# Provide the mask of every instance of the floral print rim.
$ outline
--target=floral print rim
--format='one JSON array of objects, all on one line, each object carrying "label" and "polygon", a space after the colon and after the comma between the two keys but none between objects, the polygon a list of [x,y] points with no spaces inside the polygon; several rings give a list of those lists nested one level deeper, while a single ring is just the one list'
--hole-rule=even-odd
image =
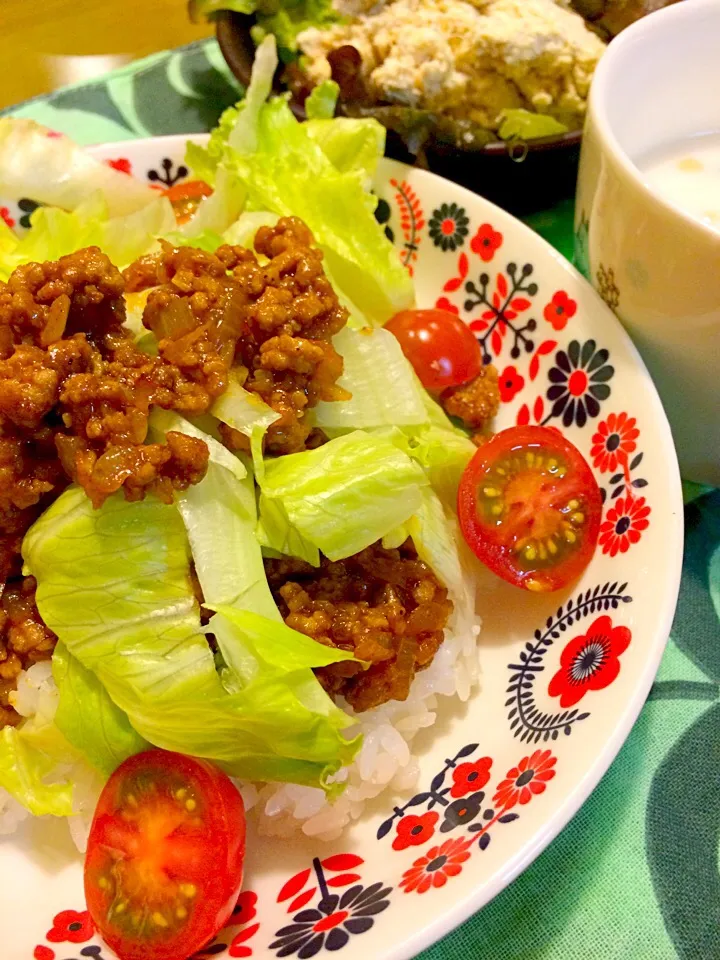
[{"label": "floral print rim", "polygon": [[[670,438],[654,392],[617,324],[585,284],[540,241],[507,215],[460,188],[394,162],[383,162],[376,186],[379,202],[376,216],[415,279],[420,305],[446,307],[471,324],[499,373],[502,404],[498,424],[543,423],[567,433],[591,463],[605,496],[601,543],[587,576],[551,607],[498,586],[499,610],[509,603],[513,612],[486,618],[482,693],[471,698],[466,718],[447,728],[441,725],[420,757],[421,778],[397,805],[353,826],[336,842],[272,840],[252,844],[246,886],[230,925],[196,957],[317,957],[340,951],[345,959],[405,960],[495,895],[507,882],[531,837],[536,851],[555,835],[606,768],[643,700],[662,650],[676,596],[678,568],[668,560],[680,553],[679,493]],[[48,907],[35,925],[8,923],[6,917],[24,915],[14,889],[7,891],[0,913],[8,955],[14,960],[112,960],[112,953],[98,940],[77,897],[78,882],[52,882],[21,850],[5,853],[0,843],[0,866],[31,877]],[[152,184],[165,190],[184,162],[181,138],[101,147],[100,155],[117,169],[137,176],[158,175]],[[523,723],[512,726],[509,686],[523,669],[519,691],[545,715],[564,718],[564,729],[523,736]],[[556,630],[538,665],[529,651],[548,630],[548,616]],[[32,213],[0,198],[4,217],[15,219]],[[392,826],[378,839],[378,830],[390,818]],[[438,236],[454,237],[444,250]],[[637,578],[640,563],[652,572]],[[419,919],[415,897],[424,905]],[[426,794],[414,807],[406,802]]]}]

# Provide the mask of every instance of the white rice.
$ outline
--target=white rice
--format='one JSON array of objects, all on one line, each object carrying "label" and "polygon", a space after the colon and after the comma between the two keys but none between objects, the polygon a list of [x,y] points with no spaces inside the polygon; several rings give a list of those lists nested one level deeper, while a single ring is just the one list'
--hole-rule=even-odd
[{"label": "white rice", "polygon": [[[68,779],[74,784],[73,799],[75,814],[66,820],[73,840],[80,851],[84,851],[94,810],[102,787],[102,780],[98,773],[78,756],[77,761],[71,764],[66,764],[54,771],[48,782]],[[20,715],[27,718],[27,722],[43,724],[52,722],[58,705],[58,693],[52,674],[51,663],[47,661],[32,666],[19,674],[17,690],[11,695],[12,704]],[[0,836],[14,833],[30,813],[9,794],[0,787]]]},{"label": "white rice", "polygon": [[[475,613],[474,593],[468,585],[461,596],[453,596],[454,608],[441,646],[430,666],[416,676],[407,701],[391,701],[365,713],[357,714],[345,703],[345,711],[357,721],[347,732],[349,736],[363,734],[363,746],[352,765],[339,771],[334,780],[347,783],[345,791],[333,804],[327,803],[323,790],[291,784],[266,784],[238,783],[247,810],[254,810],[260,834],[268,836],[289,836],[301,829],[307,836],[330,840],[337,838],[348,824],[360,817],[367,803],[383,793],[406,794],[415,787],[419,773],[419,766],[410,746],[417,733],[435,723],[439,697],[455,697],[466,702],[479,679],[477,640],[480,630],[480,617]],[[40,663],[21,673],[13,703],[24,717],[51,721],[57,706],[57,694],[49,663]],[[71,835],[79,850],[84,851],[94,808],[102,785],[100,779],[88,765],[80,761],[58,773],[70,777],[75,786],[75,816],[68,818]],[[28,815],[27,811],[7,793],[0,788],[0,835],[13,833]]]}]

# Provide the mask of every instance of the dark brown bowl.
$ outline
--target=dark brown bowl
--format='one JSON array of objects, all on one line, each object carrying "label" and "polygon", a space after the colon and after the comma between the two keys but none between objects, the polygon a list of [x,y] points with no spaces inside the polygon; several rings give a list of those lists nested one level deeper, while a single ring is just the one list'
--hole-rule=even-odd
[{"label": "dark brown bowl", "polygon": [[[497,141],[469,149],[460,149],[435,137],[426,142],[420,156],[413,156],[396,133],[388,129],[386,155],[394,159],[417,165],[469,188],[516,215],[526,215],[552,206],[561,200],[574,197],[582,131],[575,131],[522,144]],[[249,82],[256,48],[249,32],[255,20],[252,16],[223,11],[216,16],[216,30],[218,42],[224,57],[235,77],[246,87]],[[298,119],[304,119],[304,110],[300,103],[292,99],[290,105]],[[279,78],[280,68],[274,82],[275,91],[281,92],[283,88]],[[338,106],[338,113],[343,114],[342,102]]]}]

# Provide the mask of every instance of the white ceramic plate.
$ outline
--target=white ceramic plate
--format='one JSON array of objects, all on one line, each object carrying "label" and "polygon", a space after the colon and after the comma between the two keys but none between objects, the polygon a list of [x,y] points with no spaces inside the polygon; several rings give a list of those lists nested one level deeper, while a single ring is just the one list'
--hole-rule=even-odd
[{"label": "white ceramic plate", "polygon": [[[435,725],[414,743],[422,762],[417,788],[403,796],[383,797],[336,842],[267,840],[250,833],[245,888],[232,923],[200,957],[308,958],[341,951],[343,960],[400,960],[413,956],[477,911],[524,870],[572,817],[611,763],[643,705],[669,634],[679,585],[683,539],[681,486],[670,432],[655,389],[635,349],[606,305],[574,269],[545,242],[505,212],[452,183],[395,162],[382,161],[377,182],[378,216],[394,239],[400,257],[415,278],[419,305],[453,308],[472,326],[501,374],[503,402],[496,426],[541,422],[562,429],[592,463],[605,496],[600,545],[582,579],[569,590],[548,597],[526,594],[480,572],[482,689],[465,706],[447,699]],[[112,955],[93,932],[83,901],[81,864],[61,824],[38,820],[17,837],[0,843],[2,957],[6,960],[108,960]],[[171,137],[94,147],[94,154],[162,187],[183,177],[184,137]],[[9,208],[11,219],[26,215],[32,202]]]}]

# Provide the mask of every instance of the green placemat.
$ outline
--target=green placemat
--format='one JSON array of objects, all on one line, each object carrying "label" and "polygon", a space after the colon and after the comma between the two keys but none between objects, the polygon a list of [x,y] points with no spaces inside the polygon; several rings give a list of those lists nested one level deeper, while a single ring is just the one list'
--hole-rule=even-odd
[{"label": "green placemat", "polygon": [[[613,766],[574,820],[523,875],[479,914],[422,956],[422,960],[664,960],[720,960],[720,876],[717,869],[720,826],[720,493],[686,486],[686,543],[681,594],[672,636],[656,682],[636,726]],[[96,81],[61,90],[4,112],[33,118],[86,144],[145,136],[208,130],[239,93],[214,41],[206,41],[142,60]],[[572,250],[572,203],[566,203],[530,218],[530,224],[567,256]]]}]

